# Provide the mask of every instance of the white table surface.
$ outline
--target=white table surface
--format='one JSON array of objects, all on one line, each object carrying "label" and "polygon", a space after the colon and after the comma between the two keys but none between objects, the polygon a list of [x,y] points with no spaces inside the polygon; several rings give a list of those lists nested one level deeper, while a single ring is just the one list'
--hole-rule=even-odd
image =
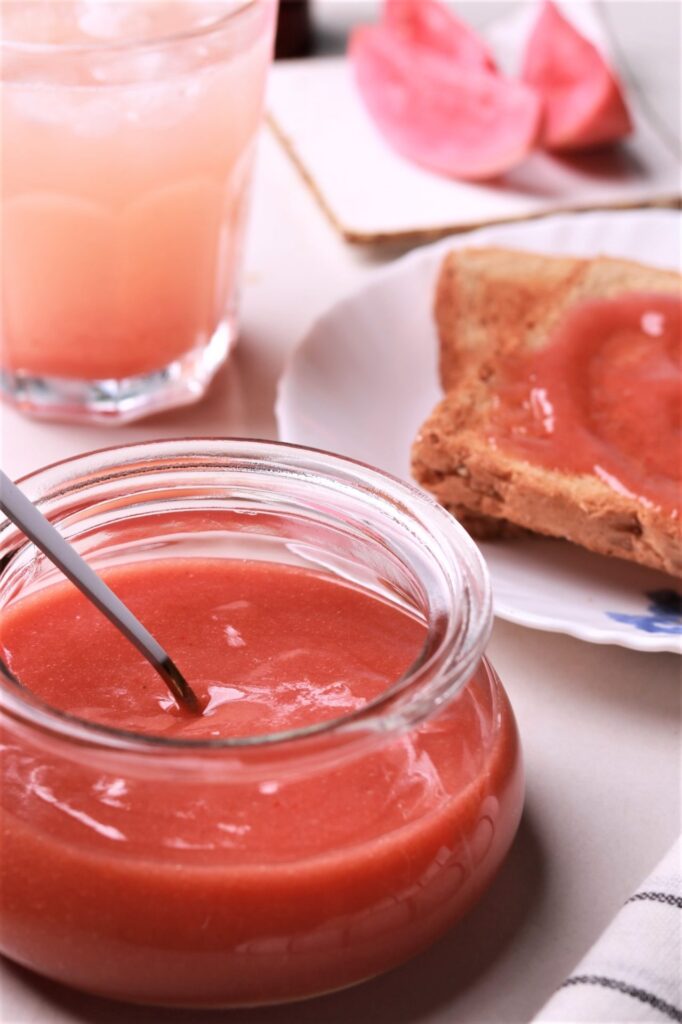
[{"label": "white table surface", "polygon": [[[511,697],[519,721],[527,767],[527,804],[520,832],[501,874],[479,906],[435,947],[406,966],[368,984],[322,1000],[273,1009],[206,1014],[123,1007],[82,996],[36,978],[6,962],[0,965],[0,1021],[4,1024],[172,1024],[371,1024],[463,1024],[529,1021],[680,832],[680,747],[681,693],[679,660],[671,654],[641,654],[613,647],[601,647],[497,621],[489,651]],[[95,448],[135,440],[188,435],[276,436],[273,406],[277,378],[286,355],[318,314],[361,282],[394,253],[354,251],[339,240],[271,134],[263,132],[244,287],[242,340],[203,404],[116,430],[33,423],[4,406],[0,414],[0,451],[3,468],[14,478],[56,459]],[[679,125],[679,8],[677,3],[609,3],[606,10],[635,78],[670,130]],[[355,3],[324,0],[321,16],[327,44],[333,48]],[[501,4],[478,4],[479,21]]]}]

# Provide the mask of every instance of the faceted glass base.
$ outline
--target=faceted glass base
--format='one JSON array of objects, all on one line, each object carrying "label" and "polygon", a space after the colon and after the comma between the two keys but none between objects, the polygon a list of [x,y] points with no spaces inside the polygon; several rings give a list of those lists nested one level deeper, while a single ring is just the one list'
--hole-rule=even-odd
[{"label": "faceted glass base", "polygon": [[82,423],[117,424],[129,422],[163,410],[195,402],[203,396],[216,372],[225,360],[235,340],[235,327],[232,321],[223,321],[207,344],[192,350],[171,364],[147,374],[120,379],[82,380],[54,377],[44,377],[0,369],[0,395],[30,416],[48,419]]}]

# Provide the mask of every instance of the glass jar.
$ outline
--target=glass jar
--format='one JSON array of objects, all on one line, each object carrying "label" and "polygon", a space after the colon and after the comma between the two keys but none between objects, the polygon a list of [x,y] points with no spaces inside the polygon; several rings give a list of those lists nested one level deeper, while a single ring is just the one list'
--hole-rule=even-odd
[{"label": "glass jar", "polygon": [[35,416],[90,422],[122,422],[200,398],[235,339],[237,291],[253,166],[276,16],[276,0],[89,0],[39,4],[32,0],[2,0],[3,36],[0,51],[2,86],[2,274],[3,320],[0,344],[0,388],[5,397]]},{"label": "glass jar", "polygon": [[[520,817],[523,789],[520,749],[513,714],[497,676],[483,656],[492,617],[489,575],[475,545],[455,520],[418,489],[356,462],[314,450],[247,440],[198,439],[137,445],[96,452],[51,466],[26,478],[21,486],[96,569],[160,557],[248,558],[312,568],[407,610],[425,624],[425,645],[408,671],[378,698],[349,714],[293,731],[233,739],[195,740],[136,735],[57,712],[5,676],[2,687],[0,738],[3,753],[0,901],[0,952],[50,978],[97,994],[134,1002],[181,1006],[234,1006],[294,1000],[341,988],[389,969],[429,945],[469,908],[488,885],[511,844]],[[7,520],[0,522],[0,604],[4,610],[60,577]]]}]

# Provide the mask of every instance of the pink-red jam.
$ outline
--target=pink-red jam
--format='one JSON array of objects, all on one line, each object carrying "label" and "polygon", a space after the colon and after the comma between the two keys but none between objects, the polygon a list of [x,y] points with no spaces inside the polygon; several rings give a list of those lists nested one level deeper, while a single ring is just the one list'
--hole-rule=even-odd
[{"label": "pink-red jam", "polygon": [[[62,982],[131,1001],[200,1006],[275,1002],[337,989],[393,966],[434,940],[484,891],[510,845],[520,814],[523,786],[518,740],[510,705],[484,660],[461,695],[420,726],[319,764],[287,747],[255,772],[235,749],[200,753],[158,747],[142,755],[106,752],[86,743],[69,749],[7,723],[0,728],[2,763],[0,854],[0,950],[7,956]],[[277,564],[206,558],[177,558],[120,565],[103,573],[109,583],[167,648],[206,705],[198,718],[178,711],[161,681],[137,652],[68,582],[46,586],[3,609],[0,649],[20,679],[46,702],[83,719],[164,739],[216,741],[308,726],[354,712],[386,691],[418,656],[426,631],[424,622],[372,594],[313,571]]]},{"label": "pink-red jam", "polygon": [[498,385],[490,442],[533,463],[577,474],[594,474],[615,490],[678,518],[682,499],[681,417],[682,401],[680,297],[672,294],[632,293],[613,299],[591,300],[572,309],[561,321],[547,346],[506,362]]}]

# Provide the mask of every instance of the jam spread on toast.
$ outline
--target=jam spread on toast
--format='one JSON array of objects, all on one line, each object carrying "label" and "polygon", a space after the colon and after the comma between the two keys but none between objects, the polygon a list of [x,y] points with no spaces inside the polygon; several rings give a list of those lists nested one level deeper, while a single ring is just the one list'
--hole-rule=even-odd
[{"label": "jam spread on toast", "polygon": [[495,387],[490,443],[534,464],[571,473],[595,475],[616,491],[679,518],[682,504],[682,459],[681,436],[682,387],[681,360],[681,299],[673,294],[629,293],[613,299],[590,300],[570,310],[555,329],[549,343],[540,350],[506,358]]}]

